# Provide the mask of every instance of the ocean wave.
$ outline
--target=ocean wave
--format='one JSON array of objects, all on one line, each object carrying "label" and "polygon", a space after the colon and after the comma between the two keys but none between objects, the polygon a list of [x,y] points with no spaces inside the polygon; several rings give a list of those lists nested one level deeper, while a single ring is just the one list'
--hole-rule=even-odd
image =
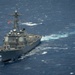
[{"label": "ocean wave", "polygon": [[52,35],[48,35],[42,36],[41,41],[46,41],[59,39],[68,37],[70,35],[66,34],[50,34]]},{"label": "ocean wave", "polygon": [[34,26],[42,24],[43,23],[37,23],[29,22],[25,22],[20,24],[23,24],[21,25],[33,26]]},{"label": "ocean wave", "polygon": [[44,51],[42,54],[45,55],[43,54],[47,54],[47,51]]},{"label": "ocean wave", "polygon": [[67,50],[69,48],[67,47],[63,46],[65,47],[61,47],[53,46],[54,47],[47,45],[49,44],[43,44],[39,46],[34,49],[27,54],[22,56],[21,56],[20,60],[21,60],[27,57],[32,56],[36,54],[37,55],[45,55],[49,52],[48,51],[52,50],[56,50],[54,51],[59,52],[59,50]]},{"label": "ocean wave", "polygon": [[41,41],[44,41],[55,40],[63,38],[67,38],[68,36],[73,35],[75,34],[75,31],[71,32],[62,32],[64,33],[60,32],[62,33],[48,35],[42,36]]}]

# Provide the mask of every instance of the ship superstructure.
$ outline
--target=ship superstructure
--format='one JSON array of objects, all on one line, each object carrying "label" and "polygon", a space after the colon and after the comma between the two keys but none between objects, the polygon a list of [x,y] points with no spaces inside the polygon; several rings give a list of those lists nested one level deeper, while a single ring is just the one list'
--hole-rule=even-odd
[{"label": "ship superstructure", "polygon": [[14,17],[14,24],[13,29],[9,31],[10,32],[6,34],[4,38],[4,39],[3,43],[4,42],[3,46],[0,47],[0,60],[2,61],[6,61],[13,60],[19,58],[22,54],[26,54],[27,53],[37,46],[40,42],[41,36],[40,35],[28,34],[25,29],[26,28],[20,29],[18,24],[19,18],[18,20],[19,13],[18,15],[17,9],[13,15]]}]

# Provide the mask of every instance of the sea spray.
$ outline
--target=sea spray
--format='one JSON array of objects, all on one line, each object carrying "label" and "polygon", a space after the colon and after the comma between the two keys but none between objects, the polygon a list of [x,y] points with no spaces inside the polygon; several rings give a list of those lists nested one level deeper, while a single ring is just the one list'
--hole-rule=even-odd
[{"label": "sea spray", "polygon": [[25,22],[20,24],[23,24],[21,25],[32,26],[36,26],[41,24],[43,23],[37,23],[29,22]]},{"label": "sea spray", "polygon": [[54,34],[42,36],[41,41],[46,41],[59,39],[68,37],[70,35],[66,33],[64,34]]}]

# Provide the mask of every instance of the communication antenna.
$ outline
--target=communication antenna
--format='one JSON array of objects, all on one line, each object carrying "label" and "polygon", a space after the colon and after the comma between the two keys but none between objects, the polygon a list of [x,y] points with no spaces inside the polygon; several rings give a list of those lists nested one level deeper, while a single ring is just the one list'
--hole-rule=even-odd
[{"label": "communication antenna", "polygon": [[18,23],[19,19],[18,18],[20,15],[16,9],[13,15],[14,17],[14,29],[18,30],[17,29],[19,30],[19,26]]},{"label": "communication antenna", "polygon": [[21,14],[18,13],[18,4],[16,4],[16,10],[13,12],[15,13],[10,15],[14,16],[14,24],[13,28],[17,30],[19,30],[19,24],[18,26],[19,19],[18,18]]}]

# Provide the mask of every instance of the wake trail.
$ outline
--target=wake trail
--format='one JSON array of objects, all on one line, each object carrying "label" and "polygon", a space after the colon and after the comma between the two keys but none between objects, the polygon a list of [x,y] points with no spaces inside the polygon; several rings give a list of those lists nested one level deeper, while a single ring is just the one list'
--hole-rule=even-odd
[{"label": "wake trail", "polygon": [[41,41],[45,41],[56,40],[63,38],[66,38],[70,36],[71,35],[75,34],[75,30],[74,32],[68,32],[70,33],[66,32],[66,33],[54,34],[42,36]]},{"label": "wake trail", "polygon": [[21,25],[32,26],[36,26],[41,24],[43,23],[37,23],[29,22],[25,22],[20,24],[23,24]]}]

